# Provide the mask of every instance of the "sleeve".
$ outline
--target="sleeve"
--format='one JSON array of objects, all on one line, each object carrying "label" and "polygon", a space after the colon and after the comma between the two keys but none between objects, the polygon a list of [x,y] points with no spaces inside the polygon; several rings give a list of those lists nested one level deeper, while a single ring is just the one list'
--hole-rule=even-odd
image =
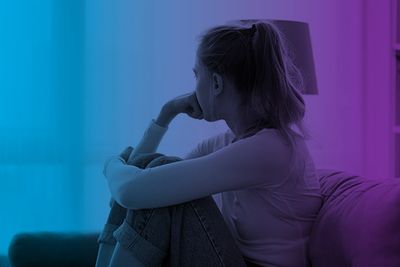
[{"label": "sleeve", "polygon": [[163,137],[168,129],[168,126],[164,127],[161,126],[156,123],[154,119],[152,119],[144,133],[142,138],[134,149],[133,151],[133,155],[137,155],[143,153],[151,153],[156,151]]},{"label": "sleeve", "polygon": [[[153,118],[148,125],[148,126],[143,135],[142,138],[134,149],[131,156],[129,157],[133,157],[142,153],[151,153],[156,151],[163,137],[168,129],[168,126],[164,127],[160,125],[159,126]],[[114,200],[112,197],[109,203],[109,205],[111,208]]]},{"label": "sleeve", "polygon": [[231,137],[229,135],[229,130],[226,131],[221,133],[220,133],[205,139],[199,142],[193,149],[186,153],[183,157],[183,159],[190,159],[199,157],[204,156],[217,150],[225,146],[229,143]]},{"label": "sleeve", "polygon": [[199,157],[203,156],[207,154],[207,149],[206,144],[207,146],[207,142],[206,140],[202,140],[202,141],[198,143],[195,147],[183,156],[184,161],[185,160]]},{"label": "sleeve", "polygon": [[287,147],[282,144],[276,144],[274,139],[263,138],[259,137],[243,139],[207,155],[200,157],[149,168],[143,169],[131,165],[127,165],[119,159],[109,161],[105,174],[111,193],[120,205],[129,209],[140,209],[161,207],[178,204],[222,192],[241,189],[262,184],[271,185],[278,183],[288,168],[289,162],[289,155]]}]

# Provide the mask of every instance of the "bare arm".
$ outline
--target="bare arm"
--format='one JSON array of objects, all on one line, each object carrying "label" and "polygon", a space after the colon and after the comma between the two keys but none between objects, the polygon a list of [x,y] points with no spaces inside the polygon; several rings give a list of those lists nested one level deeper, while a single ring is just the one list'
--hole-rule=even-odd
[{"label": "bare arm", "polygon": [[164,135],[168,129],[168,125],[177,114],[170,107],[167,102],[161,110],[156,120],[152,119],[148,127],[144,133],[142,138],[136,146],[133,151],[129,158],[128,163],[132,160],[133,157],[139,154],[144,153],[151,153],[156,151]]},{"label": "bare arm", "polygon": [[132,158],[138,154],[143,153],[150,153],[155,152],[165,132],[167,131],[169,123],[175,118],[175,116],[181,113],[185,113],[190,117],[196,119],[202,119],[203,117],[202,111],[197,100],[195,91],[193,91],[174,98],[167,102],[162,108],[156,120],[152,120],[152,122],[148,128],[145,132],[143,137],[132,153],[127,162],[129,164]]},{"label": "bare arm", "polygon": [[[152,119],[149,124],[142,137],[138,144],[134,148],[127,161],[128,164],[130,164],[134,157],[140,154],[145,153],[152,153],[156,151],[163,137],[168,129],[168,125],[177,114],[173,109],[173,107],[167,102],[162,108],[156,120]],[[109,206],[112,207],[114,199],[112,197],[109,203]]]},{"label": "bare arm", "polygon": [[[182,113],[186,113],[190,117],[197,119],[202,119],[203,117],[202,111],[197,100],[195,91],[179,96],[167,102],[162,108],[156,120],[152,119],[142,138],[133,151],[129,156],[127,161],[128,165],[132,162],[134,157],[142,153],[150,153],[155,152],[159,145],[163,136],[168,129],[168,125],[177,114]],[[196,152],[194,155],[192,152],[191,156],[195,156],[199,154]],[[112,205],[113,200],[110,201],[110,208]]]},{"label": "bare arm", "polygon": [[105,168],[105,174],[111,192],[116,201],[122,206],[131,209],[152,208],[178,204],[225,191],[238,190],[242,188],[263,184],[270,186],[278,184],[285,175],[289,164],[289,155],[287,147],[271,138],[267,139],[259,136],[254,139],[244,139],[205,156],[189,159],[155,167],[142,169],[135,166],[127,165],[119,159],[111,160]]}]

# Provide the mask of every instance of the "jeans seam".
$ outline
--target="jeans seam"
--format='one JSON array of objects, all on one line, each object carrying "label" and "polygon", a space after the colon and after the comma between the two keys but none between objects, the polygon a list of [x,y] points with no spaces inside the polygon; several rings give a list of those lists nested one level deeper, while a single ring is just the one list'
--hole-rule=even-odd
[{"label": "jeans seam", "polygon": [[200,223],[201,224],[215,251],[218,256],[219,259],[223,267],[225,265],[218,249],[214,240],[210,234],[207,230],[205,221],[203,220],[201,215],[196,208],[194,203],[193,202],[189,202],[195,212],[195,213],[199,219]]},{"label": "jeans seam", "polygon": [[[138,231],[139,235],[141,236],[143,233],[147,225],[154,213],[154,209],[151,209],[150,215],[148,216],[143,224],[144,224],[143,228]],[[128,246],[130,249],[133,246],[136,241],[136,240],[138,237],[137,235],[136,237]],[[133,228],[133,225],[132,226]]]},{"label": "jeans seam", "polygon": [[[117,234],[116,238],[117,242],[120,242],[121,246],[125,247],[129,252],[134,254],[137,258],[147,266],[156,266],[152,263],[157,259],[161,259],[165,258],[165,253],[167,252],[161,250],[156,246],[148,240],[144,239],[132,226],[125,221]],[[131,242],[127,242],[127,238],[131,237],[133,235],[135,236],[134,240],[135,243],[131,246]],[[144,256],[146,254],[140,253],[140,249],[145,249],[144,252],[150,252],[150,255]]]}]

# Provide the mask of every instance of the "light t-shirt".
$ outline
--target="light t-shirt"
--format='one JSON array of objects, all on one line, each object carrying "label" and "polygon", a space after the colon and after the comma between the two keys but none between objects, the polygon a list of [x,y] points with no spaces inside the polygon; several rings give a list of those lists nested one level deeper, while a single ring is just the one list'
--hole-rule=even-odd
[{"label": "light t-shirt", "polygon": [[[224,219],[237,244],[246,260],[262,266],[308,266],[307,255],[307,244],[311,229],[322,203],[319,184],[315,171],[315,166],[304,141],[296,136],[299,153],[290,167],[288,165],[286,148],[276,129],[264,128],[252,136],[244,138],[232,143],[234,136],[230,129],[202,141],[182,158],[185,160],[151,168],[143,169],[125,164],[119,160],[109,161],[106,174],[113,197],[122,205],[131,208],[145,208],[177,204],[209,195],[221,194],[221,204],[220,209]],[[138,154],[155,152],[167,129],[158,125],[152,120],[139,143],[133,151]],[[143,192],[143,188],[152,188],[151,193]],[[121,196],[121,190],[126,192]]]},{"label": "light t-shirt", "polygon": [[[320,185],[315,172],[315,166],[304,140],[299,140],[300,152],[298,164],[285,184],[277,187],[265,185],[261,185],[238,190],[223,192],[214,198],[221,198],[220,209],[222,214],[242,253],[246,260],[262,266],[308,266],[307,257],[307,244],[311,229],[322,203],[320,192]],[[183,158],[189,158],[206,155],[222,148],[230,144],[235,136],[229,128],[227,131],[211,137],[201,142]],[[264,138],[276,138],[277,130],[265,128],[255,134],[266,136]],[[301,173],[301,159],[305,165],[304,174]],[[294,181],[298,178],[297,188]],[[250,169],[248,175],[252,175]],[[255,156],[253,160],[258,160]]]}]

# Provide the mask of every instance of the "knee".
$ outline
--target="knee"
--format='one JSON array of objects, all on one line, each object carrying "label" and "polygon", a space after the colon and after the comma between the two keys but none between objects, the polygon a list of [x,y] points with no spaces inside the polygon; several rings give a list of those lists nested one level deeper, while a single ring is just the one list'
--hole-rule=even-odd
[{"label": "knee", "polygon": [[162,208],[143,209],[133,210],[128,210],[127,215],[125,221],[131,226],[136,229],[140,231],[146,227],[154,227],[161,230],[163,228],[169,228],[171,223],[171,214],[170,207],[164,207]]}]

